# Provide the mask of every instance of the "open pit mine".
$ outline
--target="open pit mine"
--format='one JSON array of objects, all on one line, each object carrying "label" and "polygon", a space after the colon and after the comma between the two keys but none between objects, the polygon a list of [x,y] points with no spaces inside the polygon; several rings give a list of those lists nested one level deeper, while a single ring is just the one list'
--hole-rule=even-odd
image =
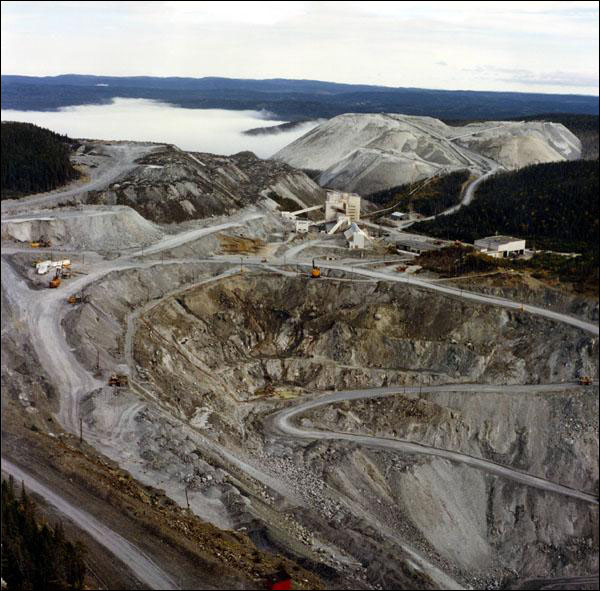
[{"label": "open pit mine", "polygon": [[[554,300],[541,290],[520,299],[468,289],[411,271],[412,254],[388,248],[396,238],[360,221],[360,199],[334,192],[389,187],[435,173],[441,168],[471,168],[473,182],[499,168],[577,156],[580,145],[563,127],[540,123],[480,124],[450,131],[439,121],[415,117],[343,115],[321,125],[268,162],[246,153],[229,156],[184,152],[171,145],[84,141],[72,158],[87,175],[61,190],[2,202],[2,470],[22,481],[88,536],[100,579],[104,553],[119,582],[132,588],[264,588],[279,576],[298,589],[503,589],[598,586],[598,302],[578,295]],[[346,126],[335,154],[322,152],[341,120]],[[319,181],[335,191],[329,193],[298,168],[320,171]],[[297,222],[300,210],[307,210],[306,224]]]}]

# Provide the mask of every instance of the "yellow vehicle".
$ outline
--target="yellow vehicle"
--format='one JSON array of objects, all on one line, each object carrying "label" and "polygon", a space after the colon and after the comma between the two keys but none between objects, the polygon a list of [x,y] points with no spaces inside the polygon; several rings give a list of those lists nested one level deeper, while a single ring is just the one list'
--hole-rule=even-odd
[{"label": "yellow vehicle", "polygon": [[47,248],[51,246],[51,245],[50,241],[43,239],[39,239],[41,240],[30,242],[30,247],[33,248]]},{"label": "yellow vehicle", "polygon": [[592,384],[592,380],[591,377],[587,376],[583,376],[579,378],[578,383],[581,385],[590,385]]},{"label": "yellow vehicle", "polygon": [[319,278],[321,275],[321,268],[315,265],[315,261],[313,258],[312,269],[311,274],[312,278]]}]

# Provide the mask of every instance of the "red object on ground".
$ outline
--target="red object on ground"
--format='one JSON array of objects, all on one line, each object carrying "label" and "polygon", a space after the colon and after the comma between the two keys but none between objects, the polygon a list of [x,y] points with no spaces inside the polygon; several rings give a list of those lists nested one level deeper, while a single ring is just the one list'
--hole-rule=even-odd
[{"label": "red object on ground", "polygon": [[285,579],[272,583],[270,587],[271,590],[291,590],[292,588],[292,583],[291,579]]}]

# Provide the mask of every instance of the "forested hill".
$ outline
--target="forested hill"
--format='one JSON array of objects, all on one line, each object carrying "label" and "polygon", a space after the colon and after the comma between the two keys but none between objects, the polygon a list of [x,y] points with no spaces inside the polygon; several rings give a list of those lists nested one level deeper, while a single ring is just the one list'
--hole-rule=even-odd
[{"label": "forested hill", "polygon": [[344,84],[319,81],[279,79],[264,80],[234,79],[213,77],[205,78],[116,77],[100,76],[66,75],[50,77],[2,75],[0,88],[2,109],[53,111],[65,106],[91,104],[109,104],[114,97],[153,99],[186,108],[202,109],[215,108],[234,110],[257,110],[274,114],[274,118],[289,121],[304,120],[308,118],[328,118],[345,113],[376,113],[383,112],[430,116],[445,119],[475,118],[500,119],[529,116],[539,113],[563,113],[598,114],[598,97],[579,95],[427,89]]},{"label": "forested hill", "polygon": [[453,172],[426,182],[420,181],[395,187],[368,195],[366,199],[378,205],[379,209],[394,207],[398,211],[411,211],[427,216],[436,215],[460,202],[462,187],[469,177],[467,170]]},{"label": "forested hill", "polygon": [[530,246],[533,242],[537,248],[546,248],[559,251],[598,252],[599,228],[598,179],[598,160],[578,160],[534,165],[516,171],[497,174],[478,187],[476,197],[470,205],[463,207],[454,214],[415,224],[412,229],[429,235],[472,242],[476,239],[497,233],[512,235],[528,239]]},{"label": "forested hill", "polygon": [[1,122],[1,199],[12,198],[28,194],[52,190],[79,176],[78,172],[71,164],[69,157],[72,141],[51,131],[29,123],[11,122]]}]

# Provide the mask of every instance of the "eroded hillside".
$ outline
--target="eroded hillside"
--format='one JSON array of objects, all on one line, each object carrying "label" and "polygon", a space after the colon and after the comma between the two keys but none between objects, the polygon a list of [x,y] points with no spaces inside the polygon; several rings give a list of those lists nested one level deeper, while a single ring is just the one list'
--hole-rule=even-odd
[{"label": "eroded hillside", "polygon": [[231,156],[218,156],[213,154],[184,152],[173,146],[166,146],[136,161],[139,166],[104,190],[89,193],[88,203],[130,206],[147,219],[159,223],[180,222],[232,213],[265,198],[272,198],[279,202],[284,200],[299,208],[324,203],[324,191],[305,174],[285,164],[260,159],[250,152],[244,152]]},{"label": "eroded hillside", "polygon": [[[251,526],[266,540],[285,540],[292,522],[303,528],[307,550],[332,543],[367,566],[355,575],[373,584],[427,587],[406,544],[448,573],[473,585],[499,585],[543,571],[565,575],[597,568],[597,506],[527,486],[438,457],[396,453],[322,438],[308,443],[271,437],[269,416],[305,392],[397,386],[397,394],[390,399],[346,402],[317,409],[300,416],[300,427],[405,440],[481,458],[597,494],[597,420],[597,396],[590,391],[554,388],[551,392],[507,385],[570,381],[582,373],[597,376],[598,340],[572,328],[520,313],[470,304],[406,287],[278,277],[256,274],[234,276],[157,301],[133,316],[137,329],[131,335],[130,304],[147,298],[145,284],[154,286],[155,271],[123,277],[109,276],[89,293],[115,321],[97,333],[99,316],[83,309],[68,320],[74,334],[92,336],[104,350],[132,367],[132,377],[193,431],[278,481],[279,493],[297,498],[294,509],[282,503],[282,497],[267,498],[266,507],[229,479],[189,437],[191,433],[148,410],[139,411],[135,421],[119,421],[119,437],[136,444],[127,451],[141,463],[137,473],[168,474],[167,490],[176,490],[184,480],[207,517],[227,527]],[[85,403],[89,420],[109,436],[114,413],[126,400],[108,402],[115,409],[107,415],[105,394],[98,392]],[[414,383],[424,388],[456,382],[455,388],[419,394]],[[125,285],[138,287],[110,303],[102,294],[123,292]],[[166,283],[185,283],[185,276],[178,270]],[[495,384],[462,390],[458,382]],[[277,508],[286,519],[266,518],[265,512]]]}]

